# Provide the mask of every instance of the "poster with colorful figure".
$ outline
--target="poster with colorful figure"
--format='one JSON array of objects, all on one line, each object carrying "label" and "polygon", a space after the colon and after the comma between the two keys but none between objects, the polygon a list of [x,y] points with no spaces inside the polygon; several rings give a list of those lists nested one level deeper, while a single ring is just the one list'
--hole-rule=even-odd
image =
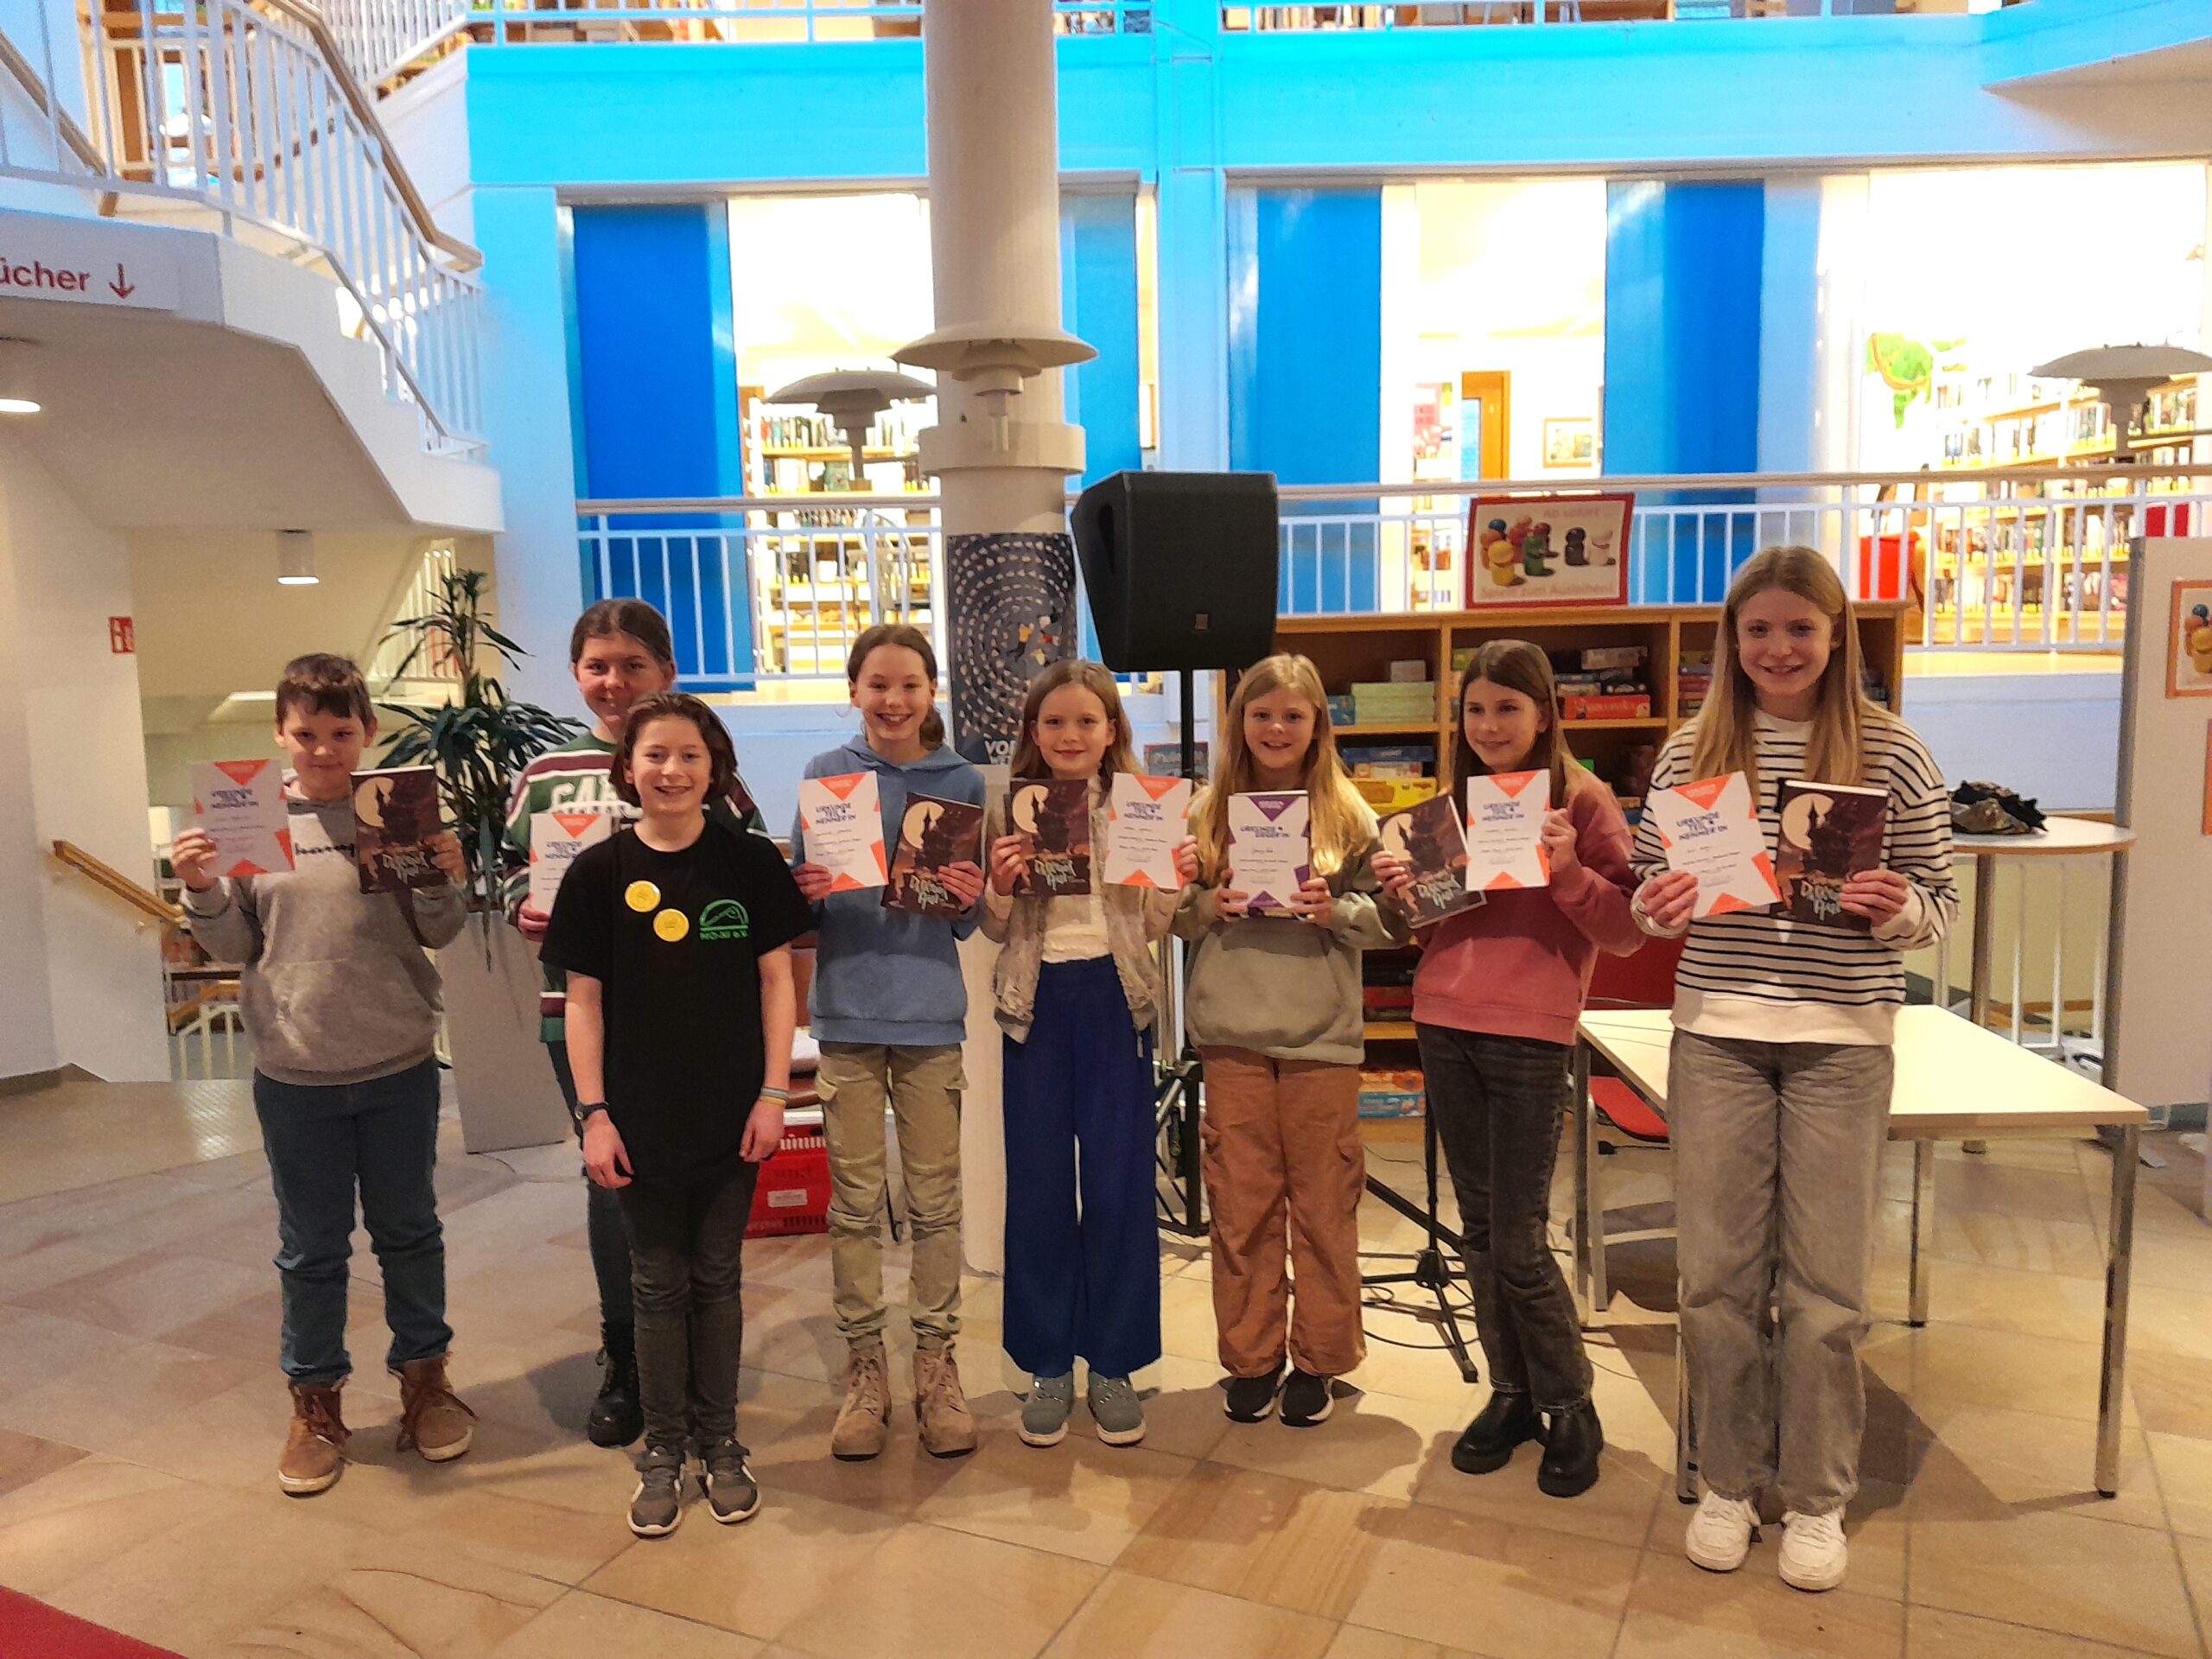
[{"label": "poster with colorful figure", "polygon": [[1542,496],[1477,497],[1471,502],[1466,535],[1474,556],[1469,560],[1465,601],[1469,609],[1514,606],[1625,605],[1628,601],[1628,570],[1634,495],[1630,493]]}]

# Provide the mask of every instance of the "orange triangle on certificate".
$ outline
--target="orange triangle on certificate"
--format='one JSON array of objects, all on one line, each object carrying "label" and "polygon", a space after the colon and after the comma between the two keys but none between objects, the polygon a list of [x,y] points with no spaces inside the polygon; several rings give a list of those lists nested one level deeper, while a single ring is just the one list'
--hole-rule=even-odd
[{"label": "orange triangle on certificate", "polygon": [[1154,799],[1160,799],[1184,782],[1178,778],[1130,774],[1135,777],[1135,781]]},{"label": "orange triangle on certificate", "polygon": [[1716,806],[1721,795],[1738,774],[1731,773],[1717,778],[1685,783],[1675,786],[1677,791],[1702,809],[1711,810]]},{"label": "orange triangle on certificate", "polygon": [[602,815],[597,812],[567,812],[556,810],[553,815],[556,820],[565,834],[572,837],[579,837],[585,834]]},{"label": "orange triangle on certificate", "polygon": [[848,799],[862,784],[874,774],[864,772],[857,773],[821,778],[814,780],[838,799]]},{"label": "orange triangle on certificate", "polygon": [[1488,773],[1489,782],[1508,798],[1517,798],[1523,793],[1538,779],[1548,779],[1548,771],[1539,770],[1511,773]]},{"label": "orange triangle on certificate", "polygon": [[264,760],[218,761],[213,763],[217,768],[241,785],[250,785],[255,778],[269,763]]}]

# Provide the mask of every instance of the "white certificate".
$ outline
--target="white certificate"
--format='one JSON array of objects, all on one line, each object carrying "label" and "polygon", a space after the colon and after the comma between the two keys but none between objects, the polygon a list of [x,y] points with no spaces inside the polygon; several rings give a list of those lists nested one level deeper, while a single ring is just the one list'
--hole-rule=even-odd
[{"label": "white certificate", "polygon": [[1182,887],[1173,849],[1185,838],[1192,785],[1185,779],[1117,772],[1113,775],[1110,793],[1111,815],[1104,859],[1104,878],[1107,883],[1173,891]]},{"label": "white certificate", "polygon": [[1310,806],[1303,791],[1231,794],[1228,805],[1230,887],[1245,895],[1250,914],[1289,913],[1289,900],[1311,874]]},{"label": "white certificate", "polygon": [[1540,839],[1549,804],[1550,775],[1548,769],[1518,772],[1477,774],[1468,779],[1466,787],[1467,887],[1473,891],[1494,891],[1548,887],[1550,876],[1548,855]]},{"label": "white certificate", "polygon": [[888,872],[877,777],[872,771],[800,781],[799,804],[804,826],[805,861],[825,868],[832,875],[831,893],[887,887]]},{"label": "white certificate", "polygon": [[213,874],[228,879],[292,870],[295,863],[280,763],[273,759],[195,763],[191,770],[195,825],[213,837],[218,849]]},{"label": "white certificate", "polygon": [[1774,866],[1744,774],[1735,773],[1650,791],[1643,810],[1654,816],[1671,871],[1693,873],[1700,880],[1694,918],[1769,907],[1781,899]]},{"label": "white certificate", "polygon": [[585,849],[607,838],[618,819],[613,812],[603,810],[553,810],[538,811],[531,817],[529,876],[529,904],[539,914],[550,915],[560,887],[571,864]]}]

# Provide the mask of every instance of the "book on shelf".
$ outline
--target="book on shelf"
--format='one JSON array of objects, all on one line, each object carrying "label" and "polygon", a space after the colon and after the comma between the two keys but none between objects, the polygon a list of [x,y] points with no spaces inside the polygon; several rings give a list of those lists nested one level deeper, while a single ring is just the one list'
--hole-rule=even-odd
[{"label": "book on shelf", "polygon": [[1841,893],[1849,876],[1879,868],[1887,818],[1888,791],[1785,779],[1780,789],[1780,824],[1775,868],[1784,912],[1796,921],[1821,924],[1865,932],[1872,931],[1871,920],[1842,909]]}]

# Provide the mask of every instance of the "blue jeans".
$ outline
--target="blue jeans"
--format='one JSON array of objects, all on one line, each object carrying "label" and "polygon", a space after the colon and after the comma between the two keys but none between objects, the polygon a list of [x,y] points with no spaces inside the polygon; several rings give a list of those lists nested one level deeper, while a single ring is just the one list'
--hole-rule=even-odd
[{"label": "blue jeans", "polygon": [[348,1272],[356,1195],[382,1273],[386,1321],[393,1335],[386,1363],[395,1371],[410,1361],[444,1356],[452,1337],[445,1319],[445,1260],[434,1183],[439,1101],[438,1071],[434,1060],[365,1083],[311,1086],[282,1083],[256,1072],[252,1088],[278,1208],[281,1249],[275,1259],[283,1285],[282,1369],[297,1384],[330,1387],[352,1371],[346,1344]]}]

